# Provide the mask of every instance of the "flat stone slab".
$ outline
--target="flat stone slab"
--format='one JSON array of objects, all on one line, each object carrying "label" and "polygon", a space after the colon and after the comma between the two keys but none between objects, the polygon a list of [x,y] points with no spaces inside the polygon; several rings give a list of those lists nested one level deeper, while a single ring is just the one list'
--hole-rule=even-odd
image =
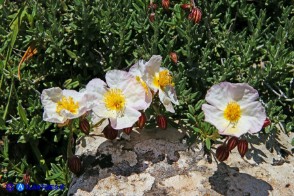
[{"label": "flat stone slab", "polygon": [[[242,159],[236,149],[232,151],[228,160],[222,163],[217,163],[214,158],[213,153],[209,156],[205,154],[200,144],[189,147],[186,143],[186,132],[171,127],[167,130],[161,130],[157,129],[151,130],[133,131],[130,136],[124,134],[120,140],[110,141],[99,135],[92,135],[81,138],[76,148],[76,155],[79,155],[83,163],[84,170],[80,176],[74,176],[69,190],[68,195],[125,195],[129,196],[150,195],[183,195],[187,196],[204,195],[248,195],[252,196],[275,195],[294,195],[294,168],[290,142],[294,134],[287,136],[283,132],[277,133],[271,138],[271,136],[263,134],[251,136],[249,140],[251,144],[245,157]],[[217,144],[213,146],[216,147],[221,144]],[[211,151],[215,152],[215,148]]]}]

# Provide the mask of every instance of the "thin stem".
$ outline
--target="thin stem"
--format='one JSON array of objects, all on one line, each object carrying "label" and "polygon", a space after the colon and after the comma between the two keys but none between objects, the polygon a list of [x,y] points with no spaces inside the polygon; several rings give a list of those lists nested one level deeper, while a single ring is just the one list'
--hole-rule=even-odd
[{"label": "thin stem", "polygon": [[71,157],[73,156],[72,147],[73,130],[72,129],[72,122],[70,122],[69,125],[69,129],[70,131],[68,139],[67,152],[67,158]]}]

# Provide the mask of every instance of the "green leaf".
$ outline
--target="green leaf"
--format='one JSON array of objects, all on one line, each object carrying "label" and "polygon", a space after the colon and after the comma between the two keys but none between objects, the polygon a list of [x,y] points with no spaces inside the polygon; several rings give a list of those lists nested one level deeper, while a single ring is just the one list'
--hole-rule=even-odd
[{"label": "green leaf", "polygon": [[292,138],[291,145],[294,146],[294,138]]},{"label": "green leaf", "polygon": [[77,57],[75,53],[67,49],[66,48],[66,52],[72,59],[76,59]]},{"label": "green leaf", "polygon": [[189,111],[193,116],[195,113],[195,109],[190,105],[188,105]]},{"label": "green leaf", "polygon": [[21,101],[18,102],[18,108],[17,106],[18,113],[22,121],[27,125],[28,125],[28,122],[25,110],[24,109],[21,104]]},{"label": "green leaf", "polygon": [[206,148],[210,150],[211,146],[211,142],[209,138],[206,138],[205,142],[206,146]]}]

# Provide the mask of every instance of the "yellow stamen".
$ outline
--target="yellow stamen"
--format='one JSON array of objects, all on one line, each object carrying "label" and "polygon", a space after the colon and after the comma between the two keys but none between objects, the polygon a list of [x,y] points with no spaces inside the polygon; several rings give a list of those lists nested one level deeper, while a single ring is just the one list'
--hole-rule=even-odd
[{"label": "yellow stamen", "polygon": [[136,80],[141,83],[141,84],[143,87],[145,91],[146,95],[148,95],[148,87],[146,83],[147,82],[145,82],[138,76],[136,76]]},{"label": "yellow stamen", "polygon": [[77,114],[78,112],[79,105],[77,101],[76,103],[73,98],[71,96],[67,97],[63,96],[57,103],[56,112],[59,113],[62,111],[60,110],[67,110],[73,114]]},{"label": "yellow stamen", "polygon": [[234,123],[235,123],[240,119],[241,115],[241,110],[240,105],[236,102],[233,101],[233,102],[228,103],[228,104],[225,110],[224,111],[224,115],[225,119],[226,119],[231,122]]},{"label": "yellow stamen", "polygon": [[124,111],[126,101],[121,89],[109,89],[104,95],[104,99],[105,105],[108,110],[114,110],[118,112],[123,112],[123,109]]},{"label": "yellow stamen", "polygon": [[172,81],[172,77],[168,70],[162,70],[164,71],[160,71],[159,74],[156,74],[153,80],[154,87],[155,86],[159,88],[163,88],[162,89],[165,87],[171,85],[169,86],[174,86],[174,83]]}]

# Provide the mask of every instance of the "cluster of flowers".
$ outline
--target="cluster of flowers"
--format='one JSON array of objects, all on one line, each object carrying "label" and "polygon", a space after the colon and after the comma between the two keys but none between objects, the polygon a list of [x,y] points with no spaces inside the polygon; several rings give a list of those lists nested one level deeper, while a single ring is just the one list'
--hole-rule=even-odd
[{"label": "cluster of flowers", "polygon": [[[112,70],[107,72],[105,78],[106,82],[97,78],[91,80],[86,87],[78,92],[73,90],[63,90],[57,87],[43,90],[41,99],[44,109],[43,120],[66,126],[71,119],[80,118],[80,128],[89,129],[89,124],[84,123],[85,115],[91,113],[91,121],[93,125],[98,125],[108,139],[116,139],[118,130],[122,129],[127,133],[131,131],[133,125],[138,122],[139,127],[143,127],[142,123],[146,122],[146,117],[144,112],[151,104],[156,96],[168,112],[175,112],[173,104],[179,105],[177,98],[171,73],[168,69],[161,67],[162,56],[157,55],[153,55],[148,62],[140,60],[129,69],[129,72],[117,70]],[[231,150],[237,146],[240,154],[243,158],[248,148],[248,144],[246,140],[238,138],[243,134],[248,133],[253,134],[259,132],[264,126],[269,124],[264,108],[258,100],[259,96],[257,90],[244,83],[236,83],[222,82],[211,87],[207,93],[205,98],[208,103],[201,106],[204,113],[206,121],[215,126],[220,134],[228,136],[224,143],[216,149],[216,156],[221,162],[227,159]],[[166,128],[166,120],[160,114],[157,122],[160,128]]]},{"label": "cluster of flowers", "polygon": [[100,129],[111,130],[118,130],[132,127],[138,120],[142,116],[141,112],[146,110],[150,105],[154,97],[157,96],[167,111],[175,113],[173,104],[179,105],[172,80],[172,75],[168,69],[161,67],[162,56],[155,55],[147,62],[141,60],[131,67],[129,72],[118,70],[111,70],[106,73],[105,78],[106,82],[98,78],[93,79],[87,84],[85,89],[82,89],[78,92],[74,90],[63,90],[57,87],[43,90],[41,97],[42,104],[44,108],[43,120],[50,122],[57,123],[60,125],[66,125],[71,119],[80,118],[80,127],[89,127],[89,125],[83,121],[85,114],[91,113],[91,121],[93,125],[99,125]]}]

